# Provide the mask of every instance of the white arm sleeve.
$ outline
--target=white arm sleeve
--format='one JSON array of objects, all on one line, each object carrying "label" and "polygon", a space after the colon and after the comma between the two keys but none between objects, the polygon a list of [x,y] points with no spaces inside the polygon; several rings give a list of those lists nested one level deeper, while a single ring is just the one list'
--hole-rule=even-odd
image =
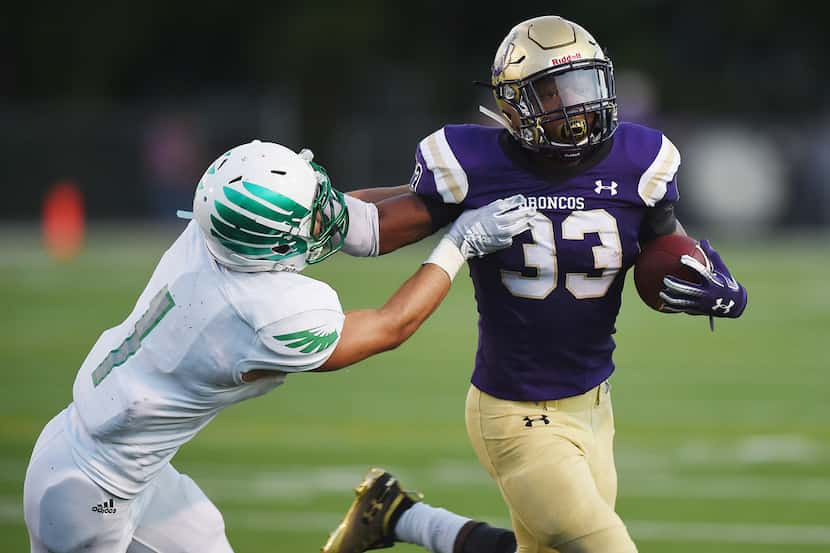
[{"label": "white arm sleeve", "polygon": [[377,207],[373,204],[361,200],[345,194],[345,199],[349,216],[349,228],[343,246],[342,251],[350,255],[361,257],[377,256],[379,252],[379,224]]}]

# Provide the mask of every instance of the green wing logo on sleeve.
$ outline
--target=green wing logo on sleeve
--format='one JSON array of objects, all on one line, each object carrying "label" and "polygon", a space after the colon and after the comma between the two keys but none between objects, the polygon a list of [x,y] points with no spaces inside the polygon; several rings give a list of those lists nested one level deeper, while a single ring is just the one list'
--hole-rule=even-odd
[{"label": "green wing logo on sleeve", "polygon": [[285,346],[295,349],[301,348],[301,353],[314,353],[322,351],[331,346],[338,339],[338,334],[335,329],[327,333],[323,326],[291,333],[273,336],[274,339],[282,342],[286,342]]}]

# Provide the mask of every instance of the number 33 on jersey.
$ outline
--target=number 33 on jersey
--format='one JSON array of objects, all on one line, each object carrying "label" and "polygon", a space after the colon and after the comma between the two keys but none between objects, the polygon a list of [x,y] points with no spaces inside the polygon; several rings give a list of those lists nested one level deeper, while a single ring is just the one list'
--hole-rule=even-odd
[{"label": "number 33 on jersey", "polygon": [[417,147],[415,176],[411,186],[415,193],[432,200],[474,209],[500,198],[522,193],[539,212],[534,229],[514,239],[513,247],[469,263],[478,303],[480,337],[472,383],[495,397],[531,401],[577,394],[602,382],[614,371],[612,359],[614,322],[619,311],[624,276],[636,257],[641,226],[649,208],[678,200],[676,173],[681,159],[674,145],[659,131],[623,122],[587,170],[582,166],[578,174],[547,174],[530,164],[525,154],[502,129],[472,125],[447,126],[423,139]]}]

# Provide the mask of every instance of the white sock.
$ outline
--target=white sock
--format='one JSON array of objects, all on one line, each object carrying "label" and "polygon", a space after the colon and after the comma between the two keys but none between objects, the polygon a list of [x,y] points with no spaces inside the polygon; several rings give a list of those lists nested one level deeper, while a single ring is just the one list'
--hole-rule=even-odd
[{"label": "white sock", "polygon": [[421,502],[417,502],[402,514],[395,527],[394,532],[397,540],[422,546],[434,553],[452,553],[455,540],[460,529],[471,519],[457,515],[442,508],[437,508]]}]

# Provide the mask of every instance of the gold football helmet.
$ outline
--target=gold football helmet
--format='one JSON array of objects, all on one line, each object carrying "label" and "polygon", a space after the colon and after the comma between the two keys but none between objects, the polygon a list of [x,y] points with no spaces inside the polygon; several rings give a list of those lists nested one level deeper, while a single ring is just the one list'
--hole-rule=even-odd
[{"label": "gold football helmet", "polygon": [[611,138],[618,125],[616,100],[612,64],[592,35],[579,25],[557,16],[542,16],[519,23],[508,34],[497,51],[492,68],[492,89],[498,106],[513,136],[527,149],[557,155],[564,159],[575,160],[583,156],[587,150]]}]

